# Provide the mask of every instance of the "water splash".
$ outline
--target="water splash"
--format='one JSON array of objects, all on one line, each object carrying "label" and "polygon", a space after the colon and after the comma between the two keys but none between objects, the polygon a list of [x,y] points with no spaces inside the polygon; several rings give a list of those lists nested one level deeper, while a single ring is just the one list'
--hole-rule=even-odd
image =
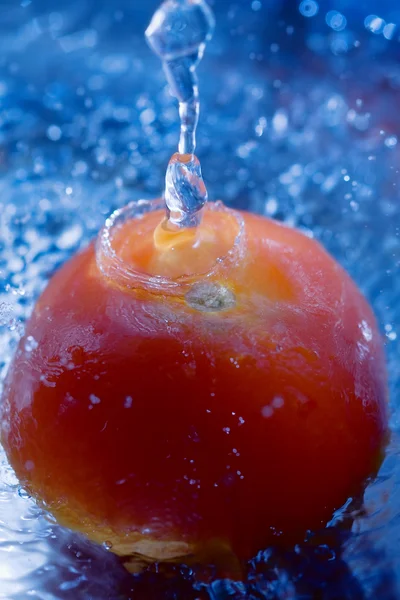
[{"label": "water splash", "polygon": [[[207,195],[198,159],[194,155],[196,144],[196,132],[199,116],[200,107],[198,83],[196,68],[203,55],[207,41],[211,39],[215,24],[215,19],[210,8],[204,0],[166,0],[156,12],[146,32],[146,37],[150,46],[162,59],[165,73],[172,93],[178,100],[181,129],[178,148],[179,152],[171,160],[167,170],[165,195],[168,216],[172,215],[172,223],[183,227],[195,227],[200,223],[201,210],[207,200]],[[191,157],[188,161],[187,156]]]},{"label": "water splash", "polygon": [[162,59],[163,65],[172,94],[179,100],[179,110],[181,122],[181,131],[178,151],[182,154],[193,154],[196,146],[196,131],[200,108],[198,84],[196,68],[204,53],[206,42],[210,40],[215,26],[215,21],[212,11],[204,0],[166,0],[155,13],[146,32],[146,37],[150,46]]}]

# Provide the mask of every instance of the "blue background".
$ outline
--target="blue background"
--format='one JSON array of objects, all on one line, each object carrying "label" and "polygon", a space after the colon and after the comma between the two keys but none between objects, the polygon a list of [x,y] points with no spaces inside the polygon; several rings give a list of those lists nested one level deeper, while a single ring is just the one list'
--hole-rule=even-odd
[{"label": "blue background", "polygon": [[[113,556],[47,521],[14,479],[3,457],[0,481],[0,591],[7,599],[42,598],[139,598],[267,598],[392,600],[400,597],[400,521],[398,427],[400,304],[399,108],[400,80],[400,8],[395,0],[365,1],[217,1],[213,3],[218,25],[199,70],[202,107],[198,137],[198,152],[210,197],[283,220],[320,239],[350,272],[374,306],[386,345],[390,377],[392,441],[378,478],[367,487],[364,509],[351,508],[335,517],[335,525],[315,535],[285,555],[269,548],[256,558],[245,586],[222,582],[204,590],[186,571],[168,579],[149,573],[138,579],[127,577]],[[131,199],[160,195],[166,166],[178,140],[177,106],[168,92],[159,60],[151,54],[142,34],[158,2],[133,0],[2,1],[0,5],[0,367],[3,375],[34,301],[54,270],[96,233],[107,214]]]}]

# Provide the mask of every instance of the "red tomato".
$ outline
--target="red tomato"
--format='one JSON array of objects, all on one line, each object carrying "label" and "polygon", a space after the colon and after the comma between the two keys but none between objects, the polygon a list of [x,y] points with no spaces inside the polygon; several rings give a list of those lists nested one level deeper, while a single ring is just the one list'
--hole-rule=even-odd
[{"label": "red tomato", "polygon": [[[236,236],[230,212],[206,210],[200,246],[183,240],[163,252],[164,238],[154,247],[152,233],[161,213],[151,213],[118,229],[113,244],[120,259],[140,270],[163,274],[178,286],[163,290],[109,269],[99,270],[93,245],[70,260],[52,279],[38,302],[10,370],[4,392],[2,414],[2,443],[21,482],[65,525],[81,531],[96,541],[111,541],[114,551],[123,555],[138,554],[153,560],[199,558],[226,552],[245,560],[276,540],[292,541],[309,529],[322,526],[349,496],[360,493],[365,479],[376,471],[380,461],[387,428],[387,390],[383,346],[371,309],[348,275],[315,241],[290,228],[258,216],[241,213],[245,228],[236,254],[221,262],[205,276],[194,275],[215,260],[213,247],[225,252]],[[37,341],[37,348],[25,350],[28,335]]]}]

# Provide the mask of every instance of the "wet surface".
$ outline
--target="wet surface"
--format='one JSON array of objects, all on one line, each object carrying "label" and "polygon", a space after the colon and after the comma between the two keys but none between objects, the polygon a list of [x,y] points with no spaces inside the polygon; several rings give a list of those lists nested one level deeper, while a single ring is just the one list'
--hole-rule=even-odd
[{"label": "wet surface", "polygon": [[[400,597],[400,471],[398,433],[400,290],[399,118],[398,107],[400,79],[398,30],[393,2],[363,3],[363,9],[309,0],[293,4],[254,1],[240,3],[216,2],[217,30],[199,69],[202,100],[197,149],[210,198],[279,218],[319,238],[350,272],[373,305],[386,343],[390,376],[392,441],[377,479],[367,487],[364,507],[349,507],[336,523],[285,554],[268,548],[250,565],[246,585],[218,581],[208,588],[187,570],[158,573],[153,569],[138,578],[127,574],[112,553],[52,524],[19,487],[3,457],[0,482],[0,599],[44,599],[228,598],[390,600]],[[94,236],[112,210],[133,199],[156,197],[162,189],[166,166],[179,138],[178,109],[166,88],[160,64],[147,47],[142,33],[158,3],[58,2],[27,2],[3,2],[0,8],[0,369],[3,376],[34,302],[54,270]]]}]

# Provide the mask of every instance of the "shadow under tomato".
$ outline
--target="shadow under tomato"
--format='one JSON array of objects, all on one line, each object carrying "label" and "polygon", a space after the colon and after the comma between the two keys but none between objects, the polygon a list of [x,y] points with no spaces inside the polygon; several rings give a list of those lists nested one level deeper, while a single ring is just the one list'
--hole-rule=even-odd
[{"label": "shadow under tomato", "polygon": [[[175,567],[153,567],[141,574],[132,577],[131,588],[126,599],[139,600],[261,600],[365,600],[378,597],[382,600],[396,600],[395,578],[390,566],[378,573],[378,581],[373,590],[363,585],[351,571],[343,556],[344,547],[351,534],[352,518],[345,518],[338,526],[330,527],[312,535],[303,543],[288,551],[272,548],[260,553],[256,558],[247,565],[247,577],[243,583],[226,580],[217,580],[210,583],[199,584],[198,579],[190,569]],[[371,561],[371,554],[377,554],[374,549],[366,547],[362,551],[369,554],[368,560]],[[385,564],[382,556],[375,556],[375,564]],[[212,578],[212,571],[204,572],[200,575],[204,580],[208,577]]]},{"label": "shadow under tomato", "polygon": [[397,600],[395,575],[388,560],[369,545],[368,537],[360,547],[360,555],[357,560],[379,565],[379,572],[372,573],[373,582],[361,582],[351,570],[344,557],[345,548],[352,535],[353,516],[361,513],[359,500],[350,510],[341,514],[337,523],[309,536],[305,541],[287,550],[280,548],[270,548],[261,552],[244,567],[245,575],[243,582],[237,582],[226,579],[217,579],[215,571],[211,567],[195,570],[185,566],[173,565],[152,565],[139,574],[132,575],[123,567],[123,560],[79,536],[62,529],[58,530],[51,543],[57,556],[64,557],[70,566],[63,572],[57,571],[57,578],[42,581],[42,589],[60,600],[86,600],[90,598],[107,598],[114,600],[342,600]]}]

